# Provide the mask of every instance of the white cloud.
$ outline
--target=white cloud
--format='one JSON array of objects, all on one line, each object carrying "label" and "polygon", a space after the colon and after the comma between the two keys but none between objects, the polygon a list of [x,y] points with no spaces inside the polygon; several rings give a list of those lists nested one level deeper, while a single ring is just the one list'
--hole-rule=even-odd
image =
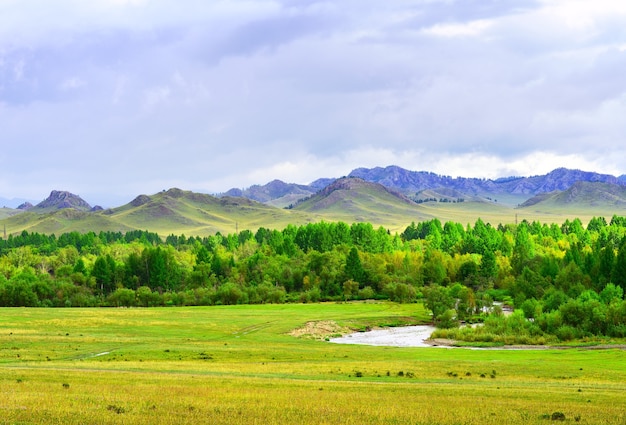
[{"label": "white cloud", "polygon": [[545,174],[560,167],[605,173],[620,176],[620,168],[616,162],[607,163],[605,159],[576,153],[570,154],[545,151],[537,151],[513,158],[505,158],[487,154],[473,153],[458,155],[446,155],[437,159],[432,168],[434,172],[445,175],[494,179],[499,177],[520,176],[529,176]]},{"label": "white cloud", "polygon": [[153,87],[148,89],[144,92],[143,105],[143,110],[147,112],[151,112],[152,111],[161,104],[165,103],[169,99],[171,94],[171,90],[169,86],[160,86],[158,87]]},{"label": "white cloud", "polygon": [[74,90],[84,87],[87,83],[85,81],[77,77],[73,77],[66,79],[61,83],[60,88],[65,91]]},{"label": "white cloud", "polygon": [[544,6],[541,12],[551,15],[568,27],[577,30],[582,30],[586,31],[595,28],[599,25],[599,21],[626,16],[626,3],[618,0],[596,0],[592,1],[584,0],[541,0]]},{"label": "white cloud", "polygon": [[442,37],[457,37],[478,36],[486,32],[493,24],[493,22],[489,20],[477,20],[466,23],[437,24],[428,28],[423,29],[421,33],[428,35]]}]

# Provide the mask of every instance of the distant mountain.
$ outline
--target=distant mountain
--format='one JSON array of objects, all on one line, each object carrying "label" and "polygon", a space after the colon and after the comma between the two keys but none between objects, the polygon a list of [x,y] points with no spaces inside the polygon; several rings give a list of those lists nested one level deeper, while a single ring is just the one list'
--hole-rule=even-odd
[{"label": "distant mountain", "polygon": [[447,202],[466,202],[464,201],[483,202],[490,200],[480,197],[468,195],[455,189],[443,187],[435,189],[426,189],[419,191],[413,196],[410,198],[414,201],[419,203],[424,202],[440,201]]},{"label": "distant mountain", "polygon": [[285,207],[290,205],[301,199],[311,195],[318,190],[311,186],[286,183],[280,180],[274,180],[264,185],[254,185],[246,189],[231,189],[221,196],[243,197],[278,207]]},{"label": "distant mountain", "polygon": [[390,166],[385,168],[378,167],[370,169],[360,168],[351,172],[350,176],[359,177],[365,180],[379,183],[391,188],[399,190],[406,194],[418,192],[427,189],[438,189],[442,188],[453,189],[467,195],[479,196],[507,194],[512,195],[526,195],[531,196],[556,190],[565,190],[578,181],[597,182],[626,185],[626,181],[621,181],[617,178],[610,175],[559,168],[545,175],[529,177],[512,177],[493,180],[487,179],[442,176],[434,173],[419,171],[411,171],[395,166]]},{"label": "distant mountain", "polygon": [[614,185],[626,185],[626,180],[624,183],[615,177],[610,175],[563,168],[558,168],[547,174],[542,176],[536,176],[518,179],[502,184],[503,189],[510,193],[529,194],[533,195],[541,193],[551,192],[556,190],[563,191],[568,189],[578,182],[597,182],[608,183]]},{"label": "distant mountain", "polygon": [[309,184],[309,188],[310,187],[316,191],[318,191],[326,187],[332,183],[337,179],[335,178],[320,178],[316,180]]},{"label": "distant mountain", "polygon": [[13,209],[17,209],[21,204],[28,203],[33,202],[31,201],[26,199],[20,198],[15,198],[9,199],[1,197],[0,198],[0,207],[10,208]]},{"label": "distant mountain", "polygon": [[375,223],[386,222],[405,222],[410,216],[415,220],[432,218],[432,216],[421,212],[417,204],[402,194],[377,183],[368,182],[360,178],[346,177],[338,179],[311,197],[298,203],[293,209],[299,211],[313,212],[333,219],[349,222],[360,222],[367,221]]},{"label": "distant mountain", "polygon": [[[359,168],[352,171],[348,176],[362,179],[369,182],[376,183],[397,191],[415,200],[423,199],[424,191],[432,190],[441,195],[440,198],[452,200],[454,198],[492,200],[510,206],[517,206],[536,194],[551,192],[555,190],[565,190],[578,181],[601,182],[619,185],[626,185],[626,175],[619,178],[610,175],[563,168],[558,168],[545,175],[526,177],[515,176],[495,179],[487,179],[446,176],[424,171],[412,171],[396,166],[387,167]],[[239,196],[280,207],[292,205],[301,199],[306,198],[330,185],[336,179],[330,178],[321,178],[308,185],[287,184],[277,179],[263,186],[255,185],[246,190],[232,189],[224,194],[228,196]]]},{"label": "distant mountain", "polygon": [[133,201],[120,207],[103,210],[99,207],[92,207],[78,196],[65,191],[52,191],[49,197],[35,206],[24,202],[20,209],[5,208],[0,211],[0,221],[12,235],[23,230],[59,234],[66,232],[149,230],[160,234],[211,235],[217,232],[227,234],[246,229],[254,231],[261,227],[276,229],[320,221],[367,222],[401,232],[409,223],[436,217],[443,221],[473,223],[478,217],[492,223],[510,223],[520,219],[539,220],[545,222],[561,222],[566,218],[588,219],[594,216],[626,215],[626,178],[560,168],[542,176],[501,178],[495,180],[441,176],[433,173],[411,171],[392,166],[387,168],[357,169],[350,176],[337,179],[320,179],[307,186],[285,183],[279,180],[240,191],[232,190],[218,197],[174,188],[151,195],[139,195]]},{"label": "distant mountain", "polygon": [[580,181],[575,183],[566,190],[539,194],[520,205],[520,208],[547,209],[552,209],[560,207],[573,208],[594,208],[612,209],[617,210],[616,213],[622,211],[626,208],[626,186],[599,182],[590,182]]},{"label": "distant mountain", "polygon": [[52,211],[62,209],[74,209],[80,211],[89,211],[93,208],[88,203],[78,196],[66,191],[61,191],[53,190],[50,194],[48,198],[31,208],[28,208],[29,211],[34,212]]},{"label": "distant mountain", "polygon": [[33,208],[33,204],[29,202],[25,202],[21,204],[17,207],[18,210],[22,210],[25,211],[30,209]]}]

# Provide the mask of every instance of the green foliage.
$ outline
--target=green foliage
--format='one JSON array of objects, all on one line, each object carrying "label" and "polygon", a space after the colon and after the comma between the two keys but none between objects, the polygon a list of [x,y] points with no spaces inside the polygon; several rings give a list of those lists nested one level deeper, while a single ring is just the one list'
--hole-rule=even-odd
[{"label": "green foliage", "polygon": [[[435,323],[441,326],[484,320],[491,310],[501,326],[491,328],[490,335],[526,329],[520,321],[526,320],[546,339],[548,334],[565,340],[594,336],[619,336],[626,334],[626,308],[624,298],[626,267],[626,220],[616,216],[608,223],[600,217],[591,220],[586,230],[578,218],[559,225],[543,225],[536,221],[495,227],[478,218],[473,226],[434,220],[411,223],[400,236],[367,223],[321,222],[287,226],[282,230],[259,228],[255,233],[245,230],[237,234],[216,234],[204,237],[171,234],[164,239],[148,231],[84,233],[73,232],[57,236],[25,232],[0,240],[0,306],[98,306],[143,307],[164,306],[335,301],[366,299],[384,299],[409,304],[423,297]],[[502,306],[491,306],[494,299],[521,311],[510,323],[501,317]]]}]

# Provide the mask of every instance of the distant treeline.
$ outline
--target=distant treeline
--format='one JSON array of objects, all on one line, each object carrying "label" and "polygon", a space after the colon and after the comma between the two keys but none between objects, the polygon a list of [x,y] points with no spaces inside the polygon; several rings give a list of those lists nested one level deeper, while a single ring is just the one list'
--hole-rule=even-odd
[{"label": "distant treeline", "polygon": [[0,240],[0,306],[152,306],[337,301],[365,299],[386,299],[399,302],[413,302],[421,298],[433,312],[434,320],[441,326],[452,326],[461,321],[482,320],[493,311],[494,300],[518,308],[534,336],[556,335],[562,339],[596,335],[626,337],[626,303],[622,300],[626,282],[626,218],[614,216],[609,223],[602,217],[592,219],[585,227],[578,218],[559,225],[524,221],[517,225],[491,225],[478,219],[473,226],[450,222],[443,224],[437,219],[411,224],[399,235],[366,223],[320,222],[277,230],[261,228],[254,232],[247,230],[234,234],[203,237],[169,235],[165,238],[149,231],[68,233],[59,236],[25,232]]}]

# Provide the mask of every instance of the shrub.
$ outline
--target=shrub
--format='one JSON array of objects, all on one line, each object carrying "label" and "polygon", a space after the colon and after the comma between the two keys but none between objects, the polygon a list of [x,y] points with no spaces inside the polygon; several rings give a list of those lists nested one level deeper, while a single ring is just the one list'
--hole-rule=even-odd
[{"label": "shrub", "polygon": [[575,339],[577,336],[577,330],[571,326],[565,325],[560,326],[556,331],[556,335],[559,340],[564,341],[569,341]]},{"label": "shrub", "polygon": [[437,316],[435,320],[437,327],[444,328],[453,328],[458,326],[458,321],[456,317],[456,310],[450,309],[441,314]]},{"label": "shrub", "polygon": [[106,298],[110,305],[118,307],[130,307],[136,305],[135,295],[135,291],[127,288],[118,288]]}]

